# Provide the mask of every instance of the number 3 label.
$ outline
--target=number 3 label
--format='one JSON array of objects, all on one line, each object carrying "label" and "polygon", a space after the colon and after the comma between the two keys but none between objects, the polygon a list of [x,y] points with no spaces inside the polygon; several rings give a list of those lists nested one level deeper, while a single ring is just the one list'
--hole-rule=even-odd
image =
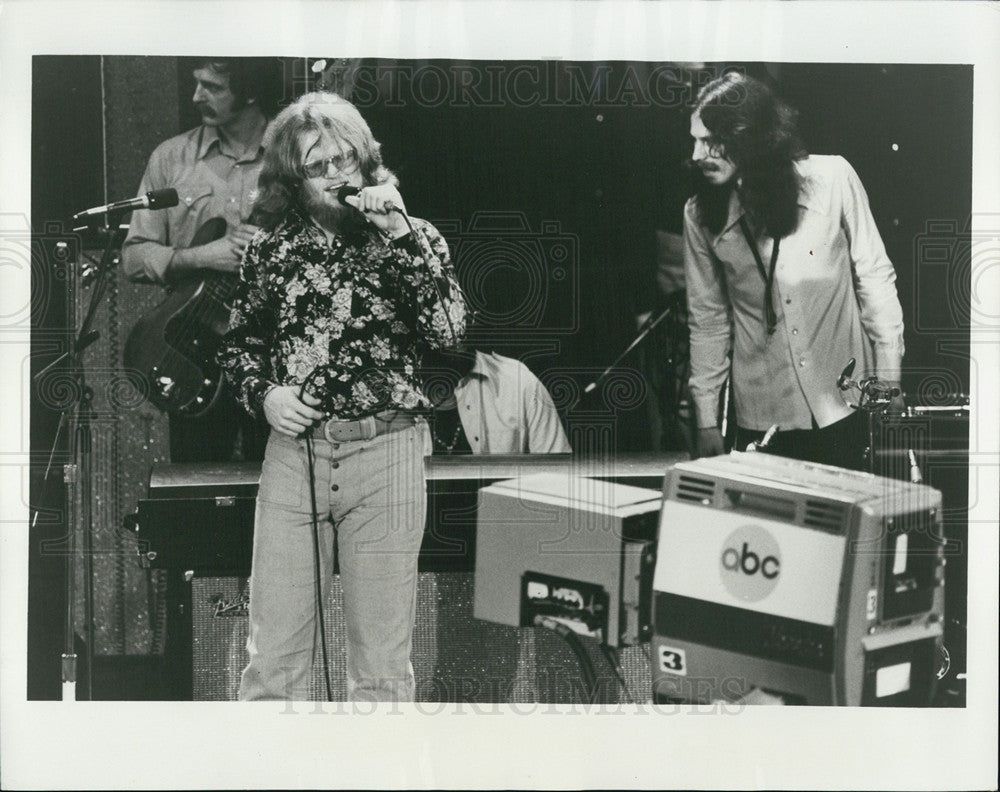
[{"label": "number 3 label", "polygon": [[686,664],[686,654],[683,649],[661,645],[659,648],[659,662],[660,670],[666,673],[678,675],[686,675],[687,671]]}]

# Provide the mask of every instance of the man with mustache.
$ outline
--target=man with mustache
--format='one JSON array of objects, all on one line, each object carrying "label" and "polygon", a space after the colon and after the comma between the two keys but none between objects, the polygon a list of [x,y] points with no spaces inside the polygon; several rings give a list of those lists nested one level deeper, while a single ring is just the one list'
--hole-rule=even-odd
[{"label": "man with mustache", "polygon": [[769,449],[784,455],[856,469],[863,469],[868,430],[864,414],[849,407],[836,381],[849,359],[856,358],[861,375],[875,375],[898,386],[904,348],[902,311],[895,288],[895,275],[869,208],[866,192],[855,172],[843,157],[807,155],[796,130],[795,113],[761,82],[734,72],[706,84],[697,97],[689,126],[694,143],[692,162],[701,171],[697,191],[685,206],[684,240],[691,351],[690,383],[698,427],[695,450],[702,456],[723,453],[723,440],[716,422],[720,395],[730,371],[737,423],[736,448],[761,440],[768,428],[779,425]]},{"label": "man with mustache", "polygon": [[[244,249],[257,228],[248,222],[263,161],[263,138],[269,116],[276,110],[279,85],[273,64],[264,58],[215,58],[200,60],[193,72],[195,87],[192,99],[203,123],[160,144],[151,155],[137,194],[170,187],[178,190],[178,206],[160,211],[135,211],[122,250],[124,272],[133,281],[168,285],[209,272],[236,275]],[[174,462],[231,460],[239,443],[241,459],[261,459],[267,426],[249,419],[225,391],[216,406],[200,417],[170,419],[170,458]],[[205,244],[191,245],[200,227],[214,218],[225,219],[227,234]]]},{"label": "man with mustache", "polygon": [[249,608],[249,663],[241,676],[240,699],[307,698],[309,674],[318,640],[320,591],[331,573],[336,543],[346,626],[348,696],[353,700],[413,700],[414,674],[409,660],[414,619],[418,553],[423,538],[426,498],[422,461],[432,442],[420,410],[430,406],[420,384],[420,363],[426,352],[458,344],[465,332],[465,306],[443,237],[428,222],[408,217],[395,177],[383,164],[379,144],[355,106],[333,93],[306,93],[277,116],[269,129],[255,215],[263,226],[247,248],[227,334],[219,355],[247,411],[265,416],[272,429],[263,463],[257,499]]}]

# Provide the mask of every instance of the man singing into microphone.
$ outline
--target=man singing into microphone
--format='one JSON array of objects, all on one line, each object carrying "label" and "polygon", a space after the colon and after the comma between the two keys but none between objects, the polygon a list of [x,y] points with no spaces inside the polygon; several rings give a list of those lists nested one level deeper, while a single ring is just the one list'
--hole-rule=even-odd
[{"label": "man singing into microphone", "polygon": [[[257,182],[263,161],[263,137],[269,118],[276,110],[280,87],[280,72],[273,59],[233,58],[201,60],[193,71],[195,89],[192,100],[202,119],[201,125],[161,143],[152,153],[139,188],[140,194],[169,187],[177,190],[179,203],[167,211],[134,211],[121,254],[124,272],[133,281],[170,285],[211,272],[236,274],[244,248],[257,228],[247,222],[256,194]],[[226,391],[218,403],[203,416],[170,418],[170,457],[173,462],[208,461],[230,461],[239,443],[243,459],[261,459],[267,425],[250,420]],[[221,237],[202,241],[207,223],[220,219]]]},{"label": "man singing into microphone", "polygon": [[760,81],[732,72],[704,86],[697,98],[689,126],[695,143],[692,161],[701,173],[695,196],[686,203],[684,229],[686,283],[689,309],[691,364],[690,384],[698,423],[697,452],[705,457],[723,452],[722,436],[716,422],[720,395],[730,368],[737,424],[736,447],[741,450],[775,424],[780,428],[769,446],[776,453],[849,468],[862,469],[867,436],[865,416],[847,404],[836,382],[849,358],[857,358],[861,374],[876,375],[898,385],[903,351],[903,323],[892,264],[887,257],[860,180],[848,162],[839,156],[807,156],[797,133],[794,112]]},{"label": "man singing into microphone", "polygon": [[[250,596],[249,663],[241,678],[240,699],[305,698],[318,629],[317,584],[330,578],[335,540],[346,624],[348,694],[354,700],[413,700],[414,683],[410,657],[419,551],[426,507],[422,457],[431,450],[427,425],[415,410],[429,406],[420,386],[419,365],[425,351],[457,344],[464,333],[466,311],[443,237],[426,221],[407,218],[394,175],[383,166],[378,142],[355,107],[335,94],[311,92],[280,113],[269,130],[256,213],[263,227],[248,245],[221,358],[248,412],[265,415],[272,429],[264,459],[257,502]],[[319,522],[314,533],[313,497]]]}]

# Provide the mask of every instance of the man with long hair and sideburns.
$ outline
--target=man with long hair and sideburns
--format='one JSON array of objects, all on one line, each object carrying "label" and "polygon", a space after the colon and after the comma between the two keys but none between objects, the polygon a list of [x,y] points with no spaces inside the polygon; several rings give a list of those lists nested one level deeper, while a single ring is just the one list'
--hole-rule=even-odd
[{"label": "man with long hair and sideburns", "polygon": [[720,395],[730,375],[736,415],[736,448],[761,440],[768,429],[778,426],[768,449],[782,455],[862,470],[868,430],[863,412],[851,409],[837,383],[849,359],[858,361],[859,373],[878,376],[890,385],[898,384],[904,348],[902,311],[895,288],[895,273],[873,219],[864,188],[850,164],[842,157],[808,155],[796,129],[796,114],[763,83],[738,73],[729,73],[707,84],[698,94],[691,117],[692,163],[700,171],[695,195],[686,204],[684,222],[685,269],[691,336],[691,389],[697,420],[696,452],[703,457],[723,453],[723,438],[717,423]]},{"label": "man with long hair and sideburns", "polygon": [[346,626],[348,697],[353,700],[413,700],[414,682],[410,658],[419,553],[426,509],[423,458],[430,449],[430,436],[419,410],[430,406],[421,390],[419,361],[430,350],[458,344],[465,330],[465,307],[443,238],[429,223],[408,216],[394,176],[383,164],[379,144],[355,107],[336,94],[308,93],[276,116],[267,134],[260,190],[252,221],[261,226],[246,249],[228,331],[219,356],[248,412],[264,414],[272,430],[263,462],[257,500],[249,607],[249,662],[241,677],[240,699],[306,699],[313,656],[320,630],[321,594],[332,574],[335,542]]}]

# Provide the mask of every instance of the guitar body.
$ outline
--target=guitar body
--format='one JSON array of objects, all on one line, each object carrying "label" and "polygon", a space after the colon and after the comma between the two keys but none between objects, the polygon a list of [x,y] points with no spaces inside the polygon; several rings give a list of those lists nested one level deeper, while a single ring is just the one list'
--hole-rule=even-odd
[{"label": "guitar body", "polygon": [[[154,310],[139,320],[129,333],[123,355],[125,367],[144,378],[150,401],[161,410],[181,416],[196,417],[208,411],[218,401],[224,382],[224,374],[214,359],[228,325],[230,299],[237,283],[234,276],[221,273],[214,273],[179,283]],[[226,222],[220,218],[213,218],[200,227],[191,245],[198,246],[219,239],[226,234]]]}]

